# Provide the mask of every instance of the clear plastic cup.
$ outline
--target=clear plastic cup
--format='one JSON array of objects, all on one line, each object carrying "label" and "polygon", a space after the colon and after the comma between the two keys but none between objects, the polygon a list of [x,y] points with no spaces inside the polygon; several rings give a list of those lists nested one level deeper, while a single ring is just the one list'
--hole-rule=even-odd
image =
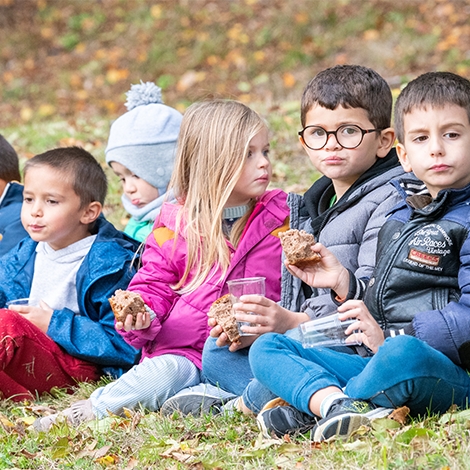
[{"label": "clear plastic cup", "polygon": [[[227,281],[229,292],[231,296],[232,305],[238,302],[241,296],[244,295],[254,294],[265,296],[265,277],[254,277],[252,278],[244,278]],[[248,326],[257,326],[257,324],[248,322],[237,322],[238,329],[240,336],[250,336],[254,334],[241,331],[241,327],[245,325]],[[239,312],[245,314],[248,312]]]},{"label": "clear plastic cup", "polygon": [[17,299],[9,301],[6,302],[6,308],[8,308],[12,305],[29,305],[29,298],[19,298],[21,299]]},{"label": "clear plastic cup", "polygon": [[349,346],[362,344],[357,337],[356,333],[360,333],[360,330],[356,330],[348,336],[344,333],[350,325],[356,322],[356,319],[347,319],[343,321],[339,320],[339,313],[333,314],[306,322],[299,325],[300,335],[301,341],[304,348],[326,347],[343,346]]}]

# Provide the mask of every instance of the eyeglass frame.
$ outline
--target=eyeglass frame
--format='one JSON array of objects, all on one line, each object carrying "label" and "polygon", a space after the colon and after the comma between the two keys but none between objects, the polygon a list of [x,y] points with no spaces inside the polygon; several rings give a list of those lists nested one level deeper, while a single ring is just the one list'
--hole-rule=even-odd
[{"label": "eyeglass frame", "polygon": [[[364,136],[369,133],[376,132],[380,132],[386,129],[385,128],[363,129],[357,125],[353,124],[347,124],[339,126],[335,131],[328,131],[320,126],[314,125],[310,125],[305,127],[300,131],[298,131],[298,135],[302,138],[303,143],[311,150],[321,150],[327,145],[330,135],[334,135],[337,143],[343,148],[348,149],[354,149],[360,146],[363,140]],[[338,139],[337,134],[339,130],[346,127],[354,127],[360,130],[362,135],[360,140],[358,144],[353,147],[348,147],[341,144]],[[325,142],[322,146],[318,148],[314,148],[308,145],[305,140],[303,135],[305,130],[313,127],[318,128],[323,130],[326,134],[326,138]]]}]

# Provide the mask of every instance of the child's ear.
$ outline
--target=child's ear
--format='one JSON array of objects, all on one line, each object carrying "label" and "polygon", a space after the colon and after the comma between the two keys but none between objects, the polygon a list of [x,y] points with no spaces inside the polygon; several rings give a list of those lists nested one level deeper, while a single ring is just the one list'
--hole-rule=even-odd
[{"label": "child's ear", "polygon": [[384,158],[389,152],[393,145],[395,141],[395,133],[394,128],[390,127],[381,131],[379,137],[379,146],[377,152],[377,158]]},{"label": "child's ear", "polygon": [[306,145],[302,136],[300,134],[299,137],[298,137],[301,144],[304,149],[308,152],[310,150]]},{"label": "child's ear", "polygon": [[85,225],[91,224],[93,222],[98,218],[101,213],[102,209],[102,207],[101,203],[97,201],[93,201],[84,209],[82,215],[80,219],[80,222]]},{"label": "child's ear", "polygon": [[398,143],[396,147],[397,154],[400,162],[405,172],[412,172],[412,168],[409,161],[405,147],[402,144]]}]

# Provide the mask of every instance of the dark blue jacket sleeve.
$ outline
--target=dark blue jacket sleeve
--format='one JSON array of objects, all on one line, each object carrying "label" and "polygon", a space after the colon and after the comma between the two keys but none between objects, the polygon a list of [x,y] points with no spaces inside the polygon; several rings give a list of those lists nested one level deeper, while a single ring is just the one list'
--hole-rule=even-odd
[{"label": "dark blue jacket sleeve", "polygon": [[445,307],[440,310],[427,311],[417,313],[414,318],[412,323],[416,337],[423,340],[436,349],[448,356],[453,362],[470,370],[470,240],[468,237],[462,247],[460,254],[460,266],[458,278],[461,291],[461,296],[459,300],[449,302]]}]

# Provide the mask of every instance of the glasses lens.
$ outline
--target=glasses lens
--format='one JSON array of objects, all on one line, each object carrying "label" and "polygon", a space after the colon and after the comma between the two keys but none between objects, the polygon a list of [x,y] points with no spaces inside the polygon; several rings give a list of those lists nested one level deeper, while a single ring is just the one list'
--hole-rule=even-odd
[{"label": "glasses lens", "polygon": [[342,147],[351,149],[359,146],[362,140],[363,136],[362,130],[358,126],[352,125],[345,125],[341,126],[337,129],[336,136],[338,142]]},{"label": "glasses lens", "polygon": [[323,148],[327,141],[327,132],[323,128],[314,126],[310,126],[305,128],[303,132],[303,138],[306,145],[311,148],[315,150]]}]

